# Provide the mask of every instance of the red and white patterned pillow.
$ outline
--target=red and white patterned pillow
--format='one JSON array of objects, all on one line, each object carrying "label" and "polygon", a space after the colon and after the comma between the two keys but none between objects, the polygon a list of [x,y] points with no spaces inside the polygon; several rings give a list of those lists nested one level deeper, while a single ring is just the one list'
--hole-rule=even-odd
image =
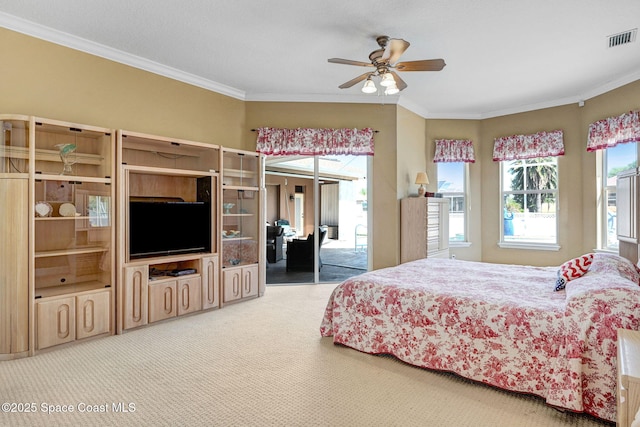
[{"label": "red and white patterned pillow", "polygon": [[565,262],[560,267],[558,271],[558,278],[557,278],[554,290],[559,291],[565,289],[566,283],[571,280],[578,278],[585,274],[589,269],[594,257],[594,253],[589,253]]}]

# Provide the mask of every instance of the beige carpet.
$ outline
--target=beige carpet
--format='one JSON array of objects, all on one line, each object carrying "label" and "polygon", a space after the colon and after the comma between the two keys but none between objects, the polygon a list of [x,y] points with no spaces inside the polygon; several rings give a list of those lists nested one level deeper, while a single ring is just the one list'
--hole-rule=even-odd
[{"label": "beige carpet", "polygon": [[[319,327],[325,304],[334,285],[303,285],[297,286],[268,287],[265,297],[228,306],[224,309],[173,320],[124,334],[77,344],[40,354],[31,358],[0,362],[0,394],[3,402],[33,403],[38,413],[0,413],[0,425],[5,426],[457,426],[546,426],[600,426],[608,424],[587,416],[563,413],[547,406],[538,398],[510,393],[463,380],[456,376],[410,367],[390,357],[373,356],[332,344],[331,339],[319,337]],[[71,405],[75,412],[44,414],[46,405]],[[87,413],[85,405],[101,405],[95,409],[108,409],[107,413]],[[118,404],[135,411],[115,413]]]}]

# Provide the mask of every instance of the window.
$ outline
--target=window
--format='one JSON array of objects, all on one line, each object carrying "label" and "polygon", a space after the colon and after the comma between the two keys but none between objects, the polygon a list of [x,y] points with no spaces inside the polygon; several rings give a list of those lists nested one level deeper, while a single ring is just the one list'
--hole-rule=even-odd
[{"label": "window", "polygon": [[442,194],[443,197],[449,199],[449,242],[463,242],[467,241],[466,236],[466,172],[467,168],[466,163],[460,162],[454,162],[450,163],[440,162],[437,166],[438,188],[437,192]]},{"label": "window", "polygon": [[603,234],[601,238],[601,249],[618,250],[617,227],[616,194],[617,174],[623,171],[637,167],[637,152],[638,148],[637,143],[623,143],[607,149],[603,150],[603,171],[602,175],[603,179],[602,189],[603,189],[602,200],[607,201],[602,206],[602,226]]},{"label": "window", "polygon": [[501,161],[502,187],[502,243],[557,245],[557,192],[558,184],[557,161],[556,157],[539,158]]}]

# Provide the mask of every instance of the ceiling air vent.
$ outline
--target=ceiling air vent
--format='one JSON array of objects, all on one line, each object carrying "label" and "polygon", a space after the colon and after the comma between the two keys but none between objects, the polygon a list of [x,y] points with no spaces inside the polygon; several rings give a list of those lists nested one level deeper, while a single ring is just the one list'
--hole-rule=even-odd
[{"label": "ceiling air vent", "polygon": [[620,33],[608,36],[608,44],[609,48],[625,44],[630,43],[635,41],[637,32],[637,27],[636,29],[630,30]]}]

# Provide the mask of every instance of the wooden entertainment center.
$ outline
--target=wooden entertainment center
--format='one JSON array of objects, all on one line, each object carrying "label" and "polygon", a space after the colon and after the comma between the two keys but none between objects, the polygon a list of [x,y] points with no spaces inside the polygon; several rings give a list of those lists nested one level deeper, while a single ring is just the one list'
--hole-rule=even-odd
[{"label": "wooden entertainment center", "polygon": [[265,287],[264,260],[262,157],[256,153],[225,148],[217,145],[119,130],[101,128],[21,115],[0,115],[0,196],[5,202],[0,207],[0,233],[3,243],[3,255],[0,259],[0,360],[33,355],[44,349],[82,339],[110,335],[190,313],[221,308],[226,304],[261,296]]}]

